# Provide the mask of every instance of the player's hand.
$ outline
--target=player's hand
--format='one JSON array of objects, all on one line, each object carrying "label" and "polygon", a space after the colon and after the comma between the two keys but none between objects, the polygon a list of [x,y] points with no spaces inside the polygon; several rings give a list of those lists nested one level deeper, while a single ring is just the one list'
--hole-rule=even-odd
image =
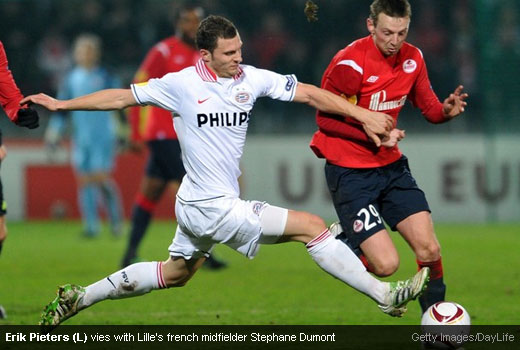
[{"label": "player's hand", "polygon": [[381,146],[388,147],[386,148],[391,148],[397,145],[398,142],[402,140],[405,136],[405,132],[406,131],[395,128],[390,132],[388,137],[382,139]]},{"label": "player's hand", "polygon": [[380,112],[368,111],[368,117],[364,119],[363,126],[364,130],[368,136],[378,147],[381,146],[381,140],[389,136],[389,132],[394,128],[394,122],[393,118],[389,115]]},{"label": "player's hand", "polygon": [[469,95],[467,93],[463,93],[463,86],[459,85],[452,94],[448,95],[450,96],[444,100],[443,105],[443,112],[446,119],[452,119],[464,112],[467,105],[466,99]]},{"label": "player's hand", "polygon": [[44,107],[50,111],[56,111],[58,110],[58,106],[59,100],[58,100],[47,95],[42,93],[39,94],[33,95],[31,95],[26,97],[20,101],[20,105],[31,104],[36,104],[40,105]]},{"label": "player's hand", "polygon": [[36,110],[33,109],[29,107],[27,108],[23,108],[19,109],[15,123],[17,125],[21,127],[26,127],[30,129],[34,129],[38,127],[39,125],[39,116]]}]

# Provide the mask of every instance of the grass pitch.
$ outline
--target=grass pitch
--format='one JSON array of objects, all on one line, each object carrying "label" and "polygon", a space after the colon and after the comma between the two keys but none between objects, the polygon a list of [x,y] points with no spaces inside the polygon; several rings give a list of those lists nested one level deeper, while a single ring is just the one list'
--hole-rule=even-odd
[{"label": "grass pitch", "polygon": [[[229,268],[216,272],[201,269],[184,288],[156,291],[140,297],[114,301],[104,301],[84,311],[65,323],[72,325],[129,325],[133,324],[162,325],[370,325],[378,324],[405,325],[419,324],[420,310],[417,302],[410,303],[407,315],[400,319],[392,318],[380,312],[373,301],[322,272],[307,255],[303,245],[293,243],[274,246],[263,246],[255,259],[249,260],[221,245],[214,252],[229,263]],[[117,240],[104,231],[98,239],[84,239],[79,236],[80,226],[78,222],[9,222],[9,235],[0,258],[0,304],[5,307],[9,318],[0,321],[0,325],[26,325],[37,324],[42,307],[54,297],[57,286],[65,283],[90,284],[117,270],[126,244],[126,237]],[[436,225],[436,231],[443,248],[443,258],[448,300],[458,302],[469,311],[474,325],[505,325],[520,324],[520,224],[498,224],[494,225]],[[144,240],[140,256],[146,260],[165,260],[175,226],[173,222],[154,222]],[[393,279],[410,277],[416,270],[415,260],[410,250],[398,235],[393,236],[401,256],[401,267]]]}]

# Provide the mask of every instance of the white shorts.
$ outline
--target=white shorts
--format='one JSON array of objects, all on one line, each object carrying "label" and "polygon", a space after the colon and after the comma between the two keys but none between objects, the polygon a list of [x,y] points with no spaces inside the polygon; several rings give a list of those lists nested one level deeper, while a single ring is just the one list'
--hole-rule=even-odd
[{"label": "white shorts", "polygon": [[184,201],[178,196],[175,207],[178,225],[175,236],[172,243],[169,247],[170,256],[182,257],[186,259],[205,257],[209,255],[215,244],[222,243],[239,252],[249,258],[253,258],[257,254],[260,244],[272,244],[277,242],[284,231],[287,219],[288,210],[270,205],[264,202],[242,200],[238,198],[224,196],[214,199],[199,201]]}]

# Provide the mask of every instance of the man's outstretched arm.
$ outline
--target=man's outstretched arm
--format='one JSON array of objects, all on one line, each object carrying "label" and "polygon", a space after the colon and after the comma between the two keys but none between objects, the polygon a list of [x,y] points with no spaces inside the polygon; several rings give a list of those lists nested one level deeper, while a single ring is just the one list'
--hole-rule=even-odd
[{"label": "man's outstretched arm", "polygon": [[20,101],[21,106],[22,104],[32,103],[40,105],[51,111],[94,110],[117,110],[136,105],[138,104],[133,95],[130,89],[106,89],[72,99],[68,100],[58,100],[42,93],[28,96]]},{"label": "man's outstretched arm", "polygon": [[388,136],[390,131],[394,128],[394,121],[392,117],[383,113],[371,111],[355,105],[340,97],[328,91],[309,84],[298,83],[293,101],[307,104],[312,107],[324,112],[354,118],[362,124],[365,131],[369,137],[377,146],[381,146],[381,139]]}]

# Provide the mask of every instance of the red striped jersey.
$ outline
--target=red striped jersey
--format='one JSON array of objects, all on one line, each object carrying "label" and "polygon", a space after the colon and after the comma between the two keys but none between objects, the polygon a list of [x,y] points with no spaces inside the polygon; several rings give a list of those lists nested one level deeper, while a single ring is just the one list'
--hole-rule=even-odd
[{"label": "red striped jersey", "polygon": [[6,54],[2,43],[0,40],[0,103],[2,107],[7,115],[12,121],[16,121],[17,117],[18,110],[20,109],[19,103],[23,98],[23,96],[18,88],[8,67],[8,62]]},{"label": "red striped jersey", "polygon": [[[322,78],[322,88],[348,99],[353,103],[370,110],[383,112],[392,116],[397,123],[398,115],[407,100],[412,102],[430,122],[437,123],[444,121],[441,103],[432,89],[428,76],[426,66],[421,51],[412,45],[404,43],[396,55],[385,57],[376,46],[371,36],[367,36],[352,43],[337,53],[331,61]],[[383,166],[400,159],[401,153],[397,146],[391,148],[377,147],[369,140],[360,123],[352,119],[329,114],[318,111],[316,117],[319,130],[315,133],[311,142],[311,147],[318,157],[327,159],[330,163],[341,166],[356,168],[370,168]]]}]

